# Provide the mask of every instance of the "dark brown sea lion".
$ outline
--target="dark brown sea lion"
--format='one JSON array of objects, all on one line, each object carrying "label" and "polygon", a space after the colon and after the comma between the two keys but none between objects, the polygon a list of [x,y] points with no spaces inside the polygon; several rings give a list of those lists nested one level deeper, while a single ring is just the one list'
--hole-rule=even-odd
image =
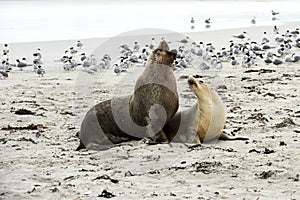
[{"label": "dark brown sea lion", "polygon": [[198,102],[189,109],[178,113],[173,117],[171,121],[164,129],[165,133],[166,133],[168,138],[174,142],[194,143],[196,144],[214,141],[215,140],[248,140],[248,138],[240,137],[230,137],[223,132],[223,130],[226,120],[226,110],[224,105],[220,97],[216,91],[212,89],[209,85],[198,81],[194,77],[189,77],[188,80],[189,87],[190,87],[197,97]]},{"label": "dark brown sea lion", "polygon": [[165,135],[162,130],[175,114],[178,108],[178,97],[176,80],[173,71],[172,64],[176,57],[176,50],[170,51],[166,42],[162,41],[158,47],[150,55],[143,73],[139,77],[136,82],[134,91],[132,95],[122,97],[118,97],[99,103],[90,109],[83,120],[79,134],[80,144],[77,150],[84,148],[91,149],[97,149],[126,141],[137,140],[146,137],[155,142],[168,142],[168,139]]},{"label": "dark brown sea lion", "polygon": [[177,111],[179,105],[176,79],[173,72],[173,62],[176,58],[177,51],[175,50],[169,51],[168,45],[165,41],[161,41],[157,49],[155,49],[149,57],[147,64],[144,71],[139,77],[135,85],[134,93],[130,101],[130,113],[134,122],[140,126],[147,126],[147,131],[146,136],[150,138],[155,142],[168,142],[168,139],[163,132],[163,128],[171,119]]},{"label": "dark brown sea lion", "polygon": [[[82,122],[80,131],[78,135],[80,140],[80,144],[77,150],[84,149],[93,149],[97,150],[106,149],[110,147],[111,145],[127,141],[136,140],[141,140],[127,133],[143,131],[146,131],[134,125],[130,119],[130,115],[128,109],[129,101],[132,95],[128,95],[130,96],[118,97],[104,101],[92,107],[87,113],[85,117]],[[116,110],[118,112],[116,115]]]}]

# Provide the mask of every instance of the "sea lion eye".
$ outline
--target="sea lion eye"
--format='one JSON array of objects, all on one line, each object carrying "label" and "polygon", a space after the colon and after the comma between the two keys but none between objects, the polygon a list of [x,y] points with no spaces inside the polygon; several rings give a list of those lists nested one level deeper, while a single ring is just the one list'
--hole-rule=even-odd
[{"label": "sea lion eye", "polygon": [[174,49],[169,52],[176,55],[175,56],[177,55],[177,51],[178,50]]},{"label": "sea lion eye", "polygon": [[203,84],[205,82],[201,80],[197,81],[201,84]]},{"label": "sea lion eye", "polygon": [[171,55],[174,60],[175,60],[177,55],[177,51],[175,50],[170,50],[172,51],[168,52],[170,56]]}]

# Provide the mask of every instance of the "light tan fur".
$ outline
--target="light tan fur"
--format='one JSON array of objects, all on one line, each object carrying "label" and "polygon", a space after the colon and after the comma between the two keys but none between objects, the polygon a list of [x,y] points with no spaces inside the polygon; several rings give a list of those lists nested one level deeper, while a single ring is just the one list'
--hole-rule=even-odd
[{"label": "light tan fur", "polygon": [[190,87],[196,95],[198,99],[199,110],[200,114],[200,118],[198,127],[198,131],[197,133],[202,143],[208,141],[210,141],[220,136],[224,127],[226,119],[226,112],[225,107],[220,97],[215,90],[214,90],[208,85],[204,83],[200,83],[196,80],[190,76],[189,81],[192,81],[196,84],[191,84]]},{"label": "light tan fur", "polygon": [[223,133],[223,129],[226,121],[226,110],[224,105],[220,97],[216,91],[211,88],[208,84],[201,83],[194,78],[189,76],[188,82],[191,89],[197,97],[198,102],[193,106],[191,108],[176,114],[168,125],[164,130],[170,140],[174,142],[195,143],[202,143],[209,142],[216,139],[229,140],[246,140],[249,138],[236,137],[234,138],[230,137]]}]

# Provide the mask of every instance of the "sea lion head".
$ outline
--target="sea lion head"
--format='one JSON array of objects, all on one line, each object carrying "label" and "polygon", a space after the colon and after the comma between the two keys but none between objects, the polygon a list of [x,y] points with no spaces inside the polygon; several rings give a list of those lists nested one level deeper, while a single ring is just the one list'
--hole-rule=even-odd
[{"label": "sea lion head", "polygon": [[149,58],[149,62],[152,64],[161,64],[166,65],[170,67],[172,66],[172,64],[176,58],[177,52],[175,49],[170,51],[169,52],[169,47],[166,41],[161,41],[159,45],[151,54]]},{"label": "sea lion head", "polygon": [[196,95],[199,101],[204,100],[208,100],[210,98],[211,94],[210,95],[210,90],[209,86],[202,81],[200,79],[199,81],[193,77],[191,75],[188,79],[188,84],[190,88]]}]

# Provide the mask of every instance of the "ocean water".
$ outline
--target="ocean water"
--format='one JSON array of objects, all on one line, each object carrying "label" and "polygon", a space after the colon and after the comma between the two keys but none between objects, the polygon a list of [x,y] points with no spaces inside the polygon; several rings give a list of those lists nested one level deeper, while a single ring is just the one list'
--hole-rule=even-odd
[{"label": "ocean water", "polygon": [[[186,1],[172,0],[158,1],[160,0],[144,1],[133,0],[123,1],[119,0],[103,1],[94,1],[90,0],[86,1],[48,1],[44,0],[40,1],[0,1],[0,43],[25,42],[90,38],[107,37],[112,37],[119,34],[137,29],[151,28],[160,29],[165,29],[177,32],[190,32],[253,26],[250,21],[254,16],[256,20],[255,26],[268,25],[273,25],[293,21],[300,21],[300,1],[196,1],[190,0]],[[203,21],[208,18],[211,18],[211,25],[208,29]],[[270,10],[281,12],[274,20]],[[192,16],[195,20],[194,29],[191,28],[191,20]]]}]

